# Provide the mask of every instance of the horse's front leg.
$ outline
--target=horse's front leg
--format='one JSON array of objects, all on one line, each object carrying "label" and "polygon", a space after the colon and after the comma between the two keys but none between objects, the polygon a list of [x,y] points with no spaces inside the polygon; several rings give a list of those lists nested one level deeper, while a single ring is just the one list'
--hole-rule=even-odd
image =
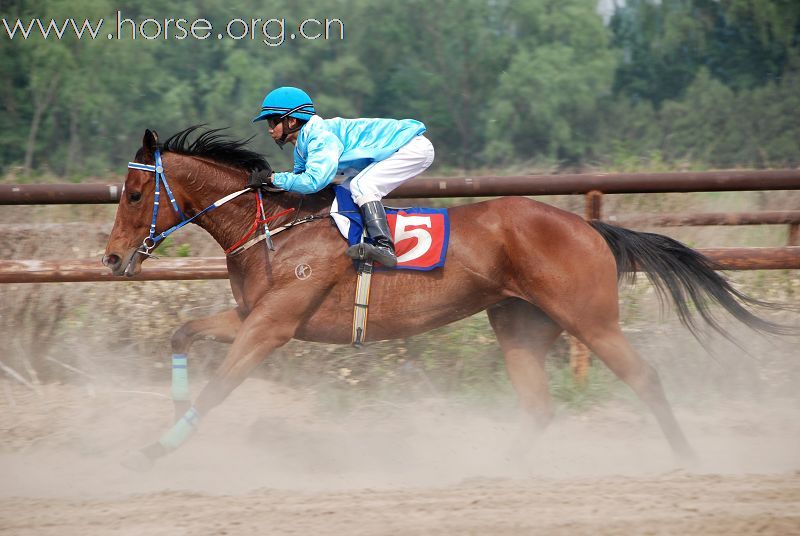
[{"label": "horse's front leg", "polygon": [[270,315],[266,307],[256,307],[243,322],[227,355],[208,383],[200,393],[194,406],[190,407],[184,414],[160,440],[130,455],[122,462],[124,466],[134,469],[143,470],[150,468],[155,460],[178,448],[196,431],[201,418],[222,401],[275,349],[289,341],[293,336],[299,321],[285,317],[281,318],[279,313],[289,308],[272,306],[273,315]]},{"label": "horse's front leg", "polygon": [[182,325],[173,335],[171,340],[172,352],[172,376],[171,391],[174,407],[176,421],[182,417],[191,406],[191,399],[188,378],[188,352],[192,344],[197,340],[207,339],[225,343],[232,343],[242,324],[240,308],[236,308],[227,311],[202,318],[192,320]]}]

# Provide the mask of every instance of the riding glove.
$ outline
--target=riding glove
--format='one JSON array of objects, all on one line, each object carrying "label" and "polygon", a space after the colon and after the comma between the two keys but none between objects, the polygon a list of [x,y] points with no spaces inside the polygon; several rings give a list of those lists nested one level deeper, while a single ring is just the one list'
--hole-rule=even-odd
[{"label": "riding glove", "polygon": [[247,185],[250,188],[254,190],[261,189],[262,191],[274,193],[286,191],[272,184],[272,169],[255,170],[249,175]]}]

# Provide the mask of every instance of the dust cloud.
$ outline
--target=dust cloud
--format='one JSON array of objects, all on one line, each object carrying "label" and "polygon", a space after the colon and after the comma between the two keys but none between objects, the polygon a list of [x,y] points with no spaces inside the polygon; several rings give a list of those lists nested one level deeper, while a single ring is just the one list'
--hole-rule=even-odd
[{"label": "dust cloud", "polygon": [[550,427],[534,441],[522,460],[509,455],[519,430],[519,415],[511,399],[487,408],[471,403],[427,397],[401,403],[372,400],[366,394],[364,404],[340,415],[323,409],[312,389],[294,389],[266,380],[250,379],[203,421],[200,430],[185,447],[163,459],[147,474],[134,473],[118,465],[125,452],[156,440],[170,424],[172,413],[167,384],[132,385],[93,382],[82,385],[43,384],[39,394],[7,381],[4,385],[5,398],[1,399],[0,496],[55,497],[100,497],[177,490],[216,494],[237,494],[265,488],[293,490],[326,490],[450,486],[474,479],[566,479],[617,476],[651,476],[677,471],[734,475],[780,473],[800,470],[800,428],[798,396],[770,377],[778,369],[774,362],[759,364],[746,355],[710,358],[695,354],[680,359],[701,361],[683,370],[669,354],[655,359],[672,359],[673,367],[658,364],[676,413],[699,457],[690,467],[674,458],[652,415],[620,386],[623,395],[577,413],[561,407]]},{"label": "dust cloud", "polygon": [[[712,356],[668,321],[648,330],[626,329],[644,356],[658,368],[678,417],[699,458],[690,466],[674,458],[652,415],[621,385],[611,386],[615,394],[578,412],[560,402],[552,425],[532,443],[523,460],[508,455],[520,427],[512,397],[491,403],[418,395],[399,402],[364,391],[360,403],[344,411],[332,410],[314,387],[298,388],[263,379],[249,379],[204,420],[198,433],[180,450],[163,459],[148,473],[131,472],[118,464],[126,452],[156,440],[172,422],[168,383],[105,372],[91,379],[41,385],[37,392],[7,380],[0,380],[0,533],[23,535],[255,534],[326,534],[589,534],[650,533],[672,534],[793,533],[800,531],[800,419],[799,369],[795,341],[747,339],[749,354],[723,340],[711,339]],[[203,382],[193,381],[195,395]]]}]

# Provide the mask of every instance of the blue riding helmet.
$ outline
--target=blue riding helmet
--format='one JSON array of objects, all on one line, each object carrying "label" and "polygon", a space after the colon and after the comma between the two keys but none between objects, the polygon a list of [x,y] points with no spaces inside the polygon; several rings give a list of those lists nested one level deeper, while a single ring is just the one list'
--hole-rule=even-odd
[{"label": "blue riding helmet", "polygon": [[279,119],[283,119],[287,117],[293,117],[305,121],[309,120],[315,113],[313,102],[306,92],[298,88],[294,87],[284,86],[271,91],[264,99],[262,104],[261,111],[252,121],[253,123],[259,121],[265,120],[271,117],[276,117]]}]

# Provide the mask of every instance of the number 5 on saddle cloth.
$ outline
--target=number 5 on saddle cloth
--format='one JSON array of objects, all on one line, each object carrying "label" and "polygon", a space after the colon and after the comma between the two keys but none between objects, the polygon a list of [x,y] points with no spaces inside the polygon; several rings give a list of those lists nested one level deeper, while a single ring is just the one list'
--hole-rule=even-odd
[{"label": "number 5 on saddle cloth", "polygon": [[[422,271],[428,271],[444,266],[449,239],[449,217],[446,209],[416,208],[397,209],[386,207],[387,217],[398,261],[396,269],[406,269]],[[366,239],[359,210],[347,189],[337,186],[335,190],[336,198],[331,208],[331,216],[350,247]],[[354,311],[353,333],[352,340],[354,346],[359,347],[365,339],[369,292],[373,266],[373,262],[359,262],[357,267],[358,273]]]}]

